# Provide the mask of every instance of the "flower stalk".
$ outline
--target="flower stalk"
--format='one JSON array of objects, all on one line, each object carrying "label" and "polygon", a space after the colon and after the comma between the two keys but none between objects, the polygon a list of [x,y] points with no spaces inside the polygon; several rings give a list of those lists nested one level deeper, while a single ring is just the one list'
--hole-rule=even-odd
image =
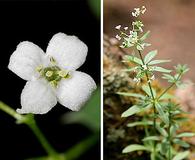
[{"label": "flower stalk", "polygon": [[61,160],[58,157],[58,155],[54,148],[53,148],[45,137],[44,135],[41,131],[37,125],[33,115],[32,114],[24,115],[19,114],[13,109],[4,103],[0,101],[0,110],[1,110],[8,114],[14,118],[15,118],[17,123],[20,124],[26,124],[32,131],[35,135],[42,146],[48,155],[54,159],[52,160]]},{"label": "flower stalk", "polygon": [[[154,113],[153,120],[153,125],[154,135],[156,135],[156,116],[157,112],[156,114],[155,99],[154,94],[152,88],[151,82],[147,72],[148,68],[147,64],[145,64],[143,57],[140,50],[138,50],[139,55],[143,65],[146,65],[146,69],[145,74],[148,86],[149,86],[149,89],[152,97],[153,103],[153,115]],[[154,140],[153,147],[153,160],[155,160],[156,154],[156,143]]]}]

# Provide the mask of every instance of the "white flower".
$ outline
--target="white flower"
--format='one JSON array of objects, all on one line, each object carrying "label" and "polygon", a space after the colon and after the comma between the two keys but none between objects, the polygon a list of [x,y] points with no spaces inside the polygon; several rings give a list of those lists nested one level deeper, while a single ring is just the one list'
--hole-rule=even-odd
[{"label": "white flower", "polygon": [[128,30],[128,27],[124,27],[124,30]]},{"label": "white flower", "polygon": [[135,12],[132,12],[132,16],[137,17],[139,16],[141,12],[140,8],[134,8]]},{"label": "white flower", "polygon": [[147,70],[147,65],[142,65],[143,70]]},{"label": "white flower", "polygon": [[141,12],[143,15],[146,11],[146,7],[144,6],[142,6]]},{"label": "white flower", "polygon": [[144,6],[143,5],[141,9],[139,8],[134,8],[135,12],[132,12],[132,16],[137,17],[141,14],[144,14],[146,10],[146,7]]},{"label": "white flower", "polygon": [[121,39],[122,38],[118,35],[116,35],[115,38],[120,41]]},{"label": "white flower", "polygon": [[122,25],[119,25],[115,27],[115,29],[120,30],[121,26]]},{"label": "white flower", "polygon": [[154,80],[155,80],[155,75],[151,75],[153,76],[149,79]]},{"label": "white flower", "polygon": [[96,85],[93,79],[87,74],[82,72],[76,71],[85,61],[87,54],[88,49],[86,45],[75,36],[69,36],[63,33],[59,33],[54,35],[50,41],[45,54],[41,48],[34,44],[30,42],[26,41],[20,43],[15,51],[11,56],[8,68],[24,80],[28,80],[22,92],[21,97],[21,104],[22,108],[17,110],[17,112],[23,114],[27,113],[42,114],[46,113],[57,104],[57,101],[64,106],[74,111],[78,111],[84,104],[89,98],[92,93],[96,88]]}]

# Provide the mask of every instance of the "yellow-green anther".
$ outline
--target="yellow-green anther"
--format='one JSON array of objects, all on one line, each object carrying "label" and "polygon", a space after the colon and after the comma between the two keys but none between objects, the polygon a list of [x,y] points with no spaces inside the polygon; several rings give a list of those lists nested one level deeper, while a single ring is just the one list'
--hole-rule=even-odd
[{"label": "yellow-green anther", "polygon": [[53,75],[53,71],[47,71],[45,75],[48,77],[51,77]]},{"label": "yellow-green anther", "polygon": [[43,68],[43,66],[41,65],[39,66],[35,69],[39,72],[41,72]]},{"label": "yellow-green anther", "polygon": [[67,76],[68,72],[63,70],[62,70],[58,72],[58,75],[63,78]]},{"label": "yellow-green anther", "polygon": [[57,86],[57,82],[54,80],[49,82],[50,83],[52,87],[56,87]]}]

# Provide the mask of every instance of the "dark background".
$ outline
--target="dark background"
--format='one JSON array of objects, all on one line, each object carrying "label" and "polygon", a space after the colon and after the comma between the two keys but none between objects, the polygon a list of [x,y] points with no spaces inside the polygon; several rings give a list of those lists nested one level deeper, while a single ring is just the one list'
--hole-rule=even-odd
[{"label": "dark background", "polygon": [[[93,77],[98,85],[100,81],[100,21],[97,16],[94,15],[86,0],[53,0],[48,1],[44,0],[31,1],[0,1],[0,58],[0,100],[1,100],[15,109],[20,107],[20,94],[26,82],[10,71],[7,68],[10,56],[16,48],[18,43],[25,40],[31,41],[39,46],[45,51],[48,43],[51,38],[55,33],[62,32],[68,34],[77,36],[88,45],[89,50],[86,62],[79,70],[87,73]],[[0,111],[0,159],[13,160],[21,160],[27,158],[45,155],[45,152],[29,128],[24,125],[16,125],[15,120],[8,115]],[[69,110],[58,104],[48,114],[35,116],[38,124],[48,139],[57,151],[63,152],[67,149],[86,137],[91,134],[91,131],[85,127],[80,125],[62,125],[60,122],[60,116]],[[81,157],[80,160],[100,160],[100,143],[97,144]]]}]

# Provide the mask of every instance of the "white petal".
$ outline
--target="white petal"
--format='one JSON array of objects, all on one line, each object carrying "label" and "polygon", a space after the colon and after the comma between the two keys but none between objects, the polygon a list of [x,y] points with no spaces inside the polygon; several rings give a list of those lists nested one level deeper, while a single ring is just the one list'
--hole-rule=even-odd
[{"label": "white petal", "polygon": [[22,92],[21,97],[21,104],[22,108],[21,109],[17,109],[17,112],[21,114],[31,113],[36,114],[42,114],[47,113],[50,109],[56,105],[57,101],[56,97],[51,87],[43,80],[37,80],[35,81],[28,81],[25,86]]},{"label": "white petal", "polygon": [[17,46],[17,48],[12,55],[11,54],[10,61],[8,67],[8,68],[20,77],[26,80],[31,80],[32,76],[34,76],[36,73],[36,67],[40,65],[42,63],[43,55],[44,57],[44,52],[36,45],[30,42],[26,41],[22,42]]},{"label": "white petal", "polygon": [[59,34],[55,34],[50,41],[46,52],[47,54],[48,55],[53,57],[57,62],[58,66],[59,66],[62,68],[70,70],[75,70],[81,66],[85,61],[87,54],[88,49],[86,45],[80,40],[75,36],[69,36],[63,33],[57,33]]},{"label": "white petal", "polygon": [[96,88],[96,85],[94,81],[89,75],[82,72],[74,71],[76,72],[73,72],[70,79],[61,80],[61,81],[57,89],[57,96],[59,103],[60,103],[66,107],[74,111],[76,111],[80,110],[80,109],[90,97],[92,93]]}]

